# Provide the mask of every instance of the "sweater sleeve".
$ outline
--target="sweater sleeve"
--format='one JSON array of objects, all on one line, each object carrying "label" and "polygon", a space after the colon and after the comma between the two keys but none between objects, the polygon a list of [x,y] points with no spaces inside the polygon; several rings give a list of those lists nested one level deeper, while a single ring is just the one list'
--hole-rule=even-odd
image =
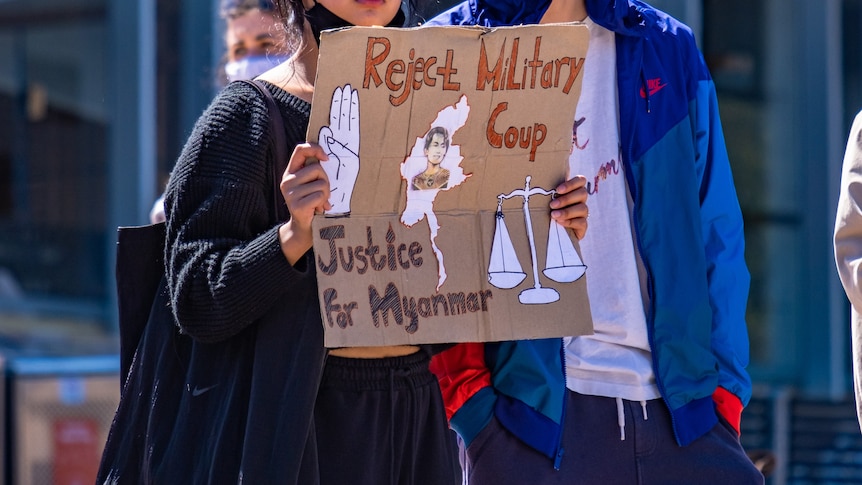
[{"label": "sweater sleeve", "polygon": [[[305,290],[314,285],[313,269],[308,262],[309,254],[294,266],[290,265],[281,251],[278,235],[279,224],[273,224],[270,211],[274,182],[271,175],[269,120],[265,102],[253,88],[243,83],[232,83],[221,92],[198,120],[176,164],[166,194],[167,235],[165,260],[172,307],[177,323],[184,332],[201,341],[218,341],[231,337],[267,313],[274,303],[288,292]],[[297,121],[285,119],[285,124]]]}]

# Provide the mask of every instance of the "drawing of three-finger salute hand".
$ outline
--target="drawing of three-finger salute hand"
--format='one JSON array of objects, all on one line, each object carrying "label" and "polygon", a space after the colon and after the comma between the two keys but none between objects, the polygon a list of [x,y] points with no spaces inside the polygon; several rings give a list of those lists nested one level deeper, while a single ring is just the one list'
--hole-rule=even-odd
[{"label": "drawing of three-finger salute hand", "polygon": [[[342,87],[337,87],[333,92],[328,126],[324,125],[319,129],[318,144],[310,143],[297,146],[289,163],[285,181],[289,175],[299,175],[304,171],[320,176],[318,170],[322,169],[325,175],[324,179],[300,177],[287,184],[292,187],[296,184],[301,184],[319,180],[324,180],[328,182],[327,206],[315,206],[319,214],[325,212],[329,215],[345,215],[350,213],[350,200],[359,170],[359,148],[360,142],[359,119],[359,104],[358,91],[352,88],[349,83]],[[318,166],[312,167],[315,160],[323,162]],[[285,201],[289,202],[285,193]]]},{"label": "drawing of three-finger salute hand", "polygon": [[358,91],[352,88],[349,83],[342,88],[337,86],[333,92],[330,108],[329,126],[322,126],[319,131],[319,143],[328,157],[328,163],[322,164],[330,182],[330,208],[325,211],[327,216],[341,216],[350,214],[350,202],[359,171],[360,163],[359,158],[360,136]]},{"label": "drawing of three-finger salute hand", "polygon": [[350,201],[359,171],[359,105],[358,92],[348,84],[334,90],[330,107],[329,125],[321,127],[318,138],[319,143],[311,142],[295,146],[280,185],[282,195],[291,215],[291,220],[279,229],[283,252],[293,265],[312,245],[311,223],[315,214],[325,214],[331,216],[348,215],[350,211]]}]

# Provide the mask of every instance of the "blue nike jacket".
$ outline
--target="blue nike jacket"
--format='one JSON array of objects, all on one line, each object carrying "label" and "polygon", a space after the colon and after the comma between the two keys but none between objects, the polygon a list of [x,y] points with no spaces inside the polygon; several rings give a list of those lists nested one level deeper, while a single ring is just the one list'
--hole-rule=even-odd
[{"label": "blue nike jacket", "polygon": [[[648,275],[649,305],[647,319],[653,366],[659,390],[671,413],[677,442],[683,447],[709,431],[720,415],[738,430],[740,415],[752,392],[748,371],[749,347],[745,316],[750,277],[744,259],[743,224],[721,128],[714,84],[689,28],[667,15],[638,0],[586,0],[587,13],[595,23],[616,33],[616,41],[621,138],[626,177],[633,201],[636,241]],[[434,357],[432,368],[439,378],[451,425],[468,444],[493,416],[521,440],[559,463],[561,424],[564,418],[566,388],[562,339],[460,344]],[[427,25],[478,25],[487,27],[538,23],[551,0],[468,0],[432,19]]]}]

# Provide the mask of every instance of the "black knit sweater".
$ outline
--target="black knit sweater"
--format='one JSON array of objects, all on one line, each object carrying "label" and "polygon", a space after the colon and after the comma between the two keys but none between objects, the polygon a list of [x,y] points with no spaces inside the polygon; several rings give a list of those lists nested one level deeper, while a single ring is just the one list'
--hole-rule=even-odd
[{"label": "black knit sweater", "polygon": [[[271,143],[269,132],[269,116],[265,102],[253,87],[236,81],[229,85],[217,96],[198,121],[184,148],[170,179],[165,199],[167,222],[166,262],[171,300],[176,320],[182,331],[201,342],[217,342],[231,337],[268,312],[276,302],[307,306],[297,310],[295,314],[318,320],[293,322],[298,325],[321,325],[313,256],[311,250],[294,267],[288,263],[281,250],[278,237],[279,223],[273,213],[273,187]],[[294,145],[305,142],[311,107],[308,103],[273,85],[268,84],[281,110],[286,134],[286,155],[292,152]],[[425,354],[429,356],[449,348],[450,344],[420,345]],[[323,341],[304,344],[323,346]]]},{"label": "black knit sweater", "polygon": [[[214,342],[231,337],[268,312],[278,300],[299,294],[316,295],[305,303],[317,306],[315,281],[310,253],[293,267],[288,263],[279,245],[278,228],[282,222],[277,222],[272,207],[273,188],[278,181],[273,181],[269,129],[269,115],[265,101],[253,87],[245,83],[237,82],[229,85],[216,97],[197,122],[175,166],[166,193],[167,236],[166,262],[171,301],[177,322],[183,331],[199,341]],[[284,121],[287,141],[286,154],[297,144],[305,141],[310,111],[310,104],[272,85],[268,85],[278,104]],[[322,342],[306,343],[322,346]]]}]

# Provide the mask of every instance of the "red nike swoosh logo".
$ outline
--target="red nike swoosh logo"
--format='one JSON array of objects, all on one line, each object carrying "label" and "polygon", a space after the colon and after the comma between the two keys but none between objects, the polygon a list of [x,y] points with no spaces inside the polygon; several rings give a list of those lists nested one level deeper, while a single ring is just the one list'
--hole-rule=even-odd
[{"label": "red nike swoosh logo", "polygon": [[[651,85],[649,89],[649,94],[651,97],[668,85],[665,83],[663,84],[659,84]],[[643,86],[640,89],[640,95],[642,98],[646,98],[646,92]]]}]

